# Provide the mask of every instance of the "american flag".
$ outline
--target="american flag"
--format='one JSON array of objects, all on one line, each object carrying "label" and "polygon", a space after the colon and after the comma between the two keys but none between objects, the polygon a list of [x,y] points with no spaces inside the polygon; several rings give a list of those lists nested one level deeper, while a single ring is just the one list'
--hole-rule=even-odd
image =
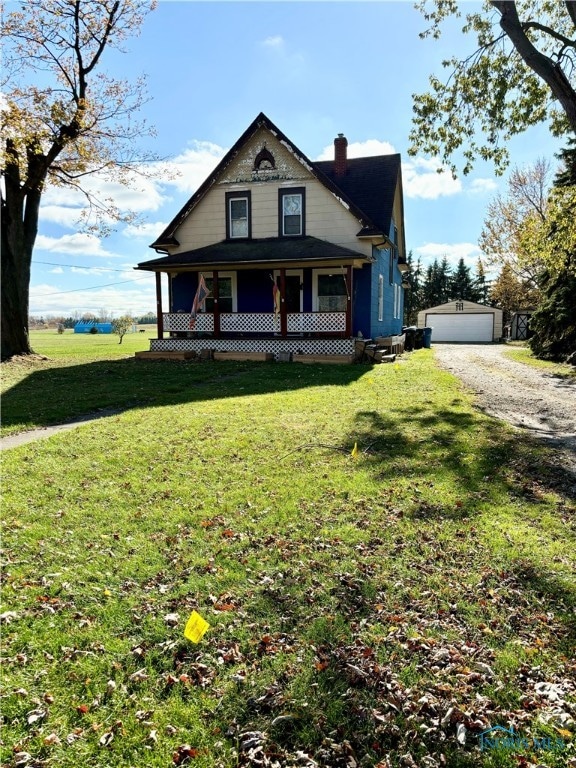
[{"label": "american flag", "polygon": [[190,330],[194,330],[196,322],[196,318],[199,311],[204,305],[206,298],[209,296],[210,292],[206,285],[203,274],[199,274],[199,278],[198,287],[194,299],[190,315],[190,321],[189,326]]},{"label": "american flag", "polygon": [[275,281],[274,280],[273,289],[273,293],[274,313],[276,317],[280,311],[281,297],[280,291]]}]

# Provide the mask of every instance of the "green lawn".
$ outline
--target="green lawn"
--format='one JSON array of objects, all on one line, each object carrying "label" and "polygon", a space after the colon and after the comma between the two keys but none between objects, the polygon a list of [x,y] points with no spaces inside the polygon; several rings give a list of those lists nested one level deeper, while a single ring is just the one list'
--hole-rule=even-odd
[{"label": "green lawn", "polygon": [[[87,347],[67,334],[34,338],[35,349],[52,360],[3,365],[3,420],[6,432],[55,422],[104,407],[125,408],[121,414],[3,453],[3,627],[2,764],[52,768],[287,766],[335,766],[459,768],[565,767],[573,759],[576,609],[575,506],[550,453],[479,412],[451,375],[437,369],[430,349],[404,355],[396,366],[136,362],[133,349],[148,347],[143,334],[101,347]],[[512,726],[529,747],[480,751],[479,733],[493,725]],[[183,638],[184,624],[195,609],[212,625],[198,645]]]},{"label": "green lawn", "polygon": [[563,378],[571,378],[576,377],[576,368],[571,365],[560,363],[556,363],[539,359],[532,354],[530,347],[526,346],[508,346],[504,353],[509,357],[514,360],[550,373],[551,375]]}]

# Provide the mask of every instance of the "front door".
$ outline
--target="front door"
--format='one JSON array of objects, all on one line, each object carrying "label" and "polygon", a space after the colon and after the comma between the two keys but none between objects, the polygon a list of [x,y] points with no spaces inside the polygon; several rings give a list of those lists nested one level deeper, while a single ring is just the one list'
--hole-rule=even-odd
[{"label": "front door", "polygon": [[285,301],[287,313],[299,313],[301,310],[301,278],[297,275],[286,275],[285,280]]},{"label": "front door", "polygon": [[[288,314],[302,312],[302,289],[303,275],[302,270],[286,270],[285,279],[285,296],[284,296],[286,312]],[[281,280],[279,271],[275,270],[275,278],[277,286],[281,291]]]}]

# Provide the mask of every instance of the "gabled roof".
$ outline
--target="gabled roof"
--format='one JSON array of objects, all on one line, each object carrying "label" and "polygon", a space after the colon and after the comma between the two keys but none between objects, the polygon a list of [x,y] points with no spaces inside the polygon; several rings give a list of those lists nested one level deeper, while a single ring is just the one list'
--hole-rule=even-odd
[{"label": "gabled roof", "polygon": [[389,234],[396,188],[400,177],[401,158],[398,154],[346,159],[347,170],[345,175],[336,176],[334,172],[334,160],[315,162],[314,166],[319,170],[334,184],[363,212],[365,220],[369,221],[373,227],[367,226],[358,235],[366,235],[382,233]]},{"label": "gabled roof", "polygon": [[394,155],[352,159],[347,160],[348,171],[345,176],[336,177],[333,170],[334,161],[313,162],[286,136],[274,125],[264,113],[260,113],[235,143],[210,175],[186,203],[150,248],[161,249],[178,245],[175,235],[176,230],[198,203],[207,193],[238,154],[247,141],[262,127],[266,128],[288,147],[297,159],[333,194],[342,201],[361,224],[360,236],[381,235],[388,236],[396,186],[400,176],[400,155]]},{"label": "gabled roof", "polygon": [[257,264],[276,264],[304,262],[340,263],[355,260],[370,261],[366,255],[310,236],[292,238],[268,238],[249,240],[224,241],[187,252],[174,254],[140,263],[137,268],[152,271],[164,270],[168,267],[199,267],[217,264],[235,266]]}]

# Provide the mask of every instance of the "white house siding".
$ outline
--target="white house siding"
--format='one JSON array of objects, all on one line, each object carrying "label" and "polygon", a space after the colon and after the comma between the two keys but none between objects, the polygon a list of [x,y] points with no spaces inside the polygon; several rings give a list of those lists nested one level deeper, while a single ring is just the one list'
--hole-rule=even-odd
[{"label": "white house siding", "polygon": [[[437,326],[437,335],[432,330],[432,341],[497,341],[503,336],[502,310],[468,301],[452,301],[441,305],[425,309],[418,313],[418,327],[434,327],[435,321]],[[486,318],[487,314],[491,316],[492,322],[492,339],[487,338],[487,330],[489,322]]]},{"label": "white house siding", "polygon": [[[252,237],[256,239],[278,236],[278,190],[286,187],[299,186],[305,187],[306,234],[370,255],[372,245],[359,240],[356,236],[361,224],[312,174],[295,156],[268,131],[261,129],[251,144],[243,150],[175,232],[175,236],[180,245],[170,253],[184,252],[222,241],[226,238],[226,193],[247,190],[251,191]],[[257,174],[253,172],[254,159],[266,142],[266,148],[275,156],[276,168],[270,171]]]}]

